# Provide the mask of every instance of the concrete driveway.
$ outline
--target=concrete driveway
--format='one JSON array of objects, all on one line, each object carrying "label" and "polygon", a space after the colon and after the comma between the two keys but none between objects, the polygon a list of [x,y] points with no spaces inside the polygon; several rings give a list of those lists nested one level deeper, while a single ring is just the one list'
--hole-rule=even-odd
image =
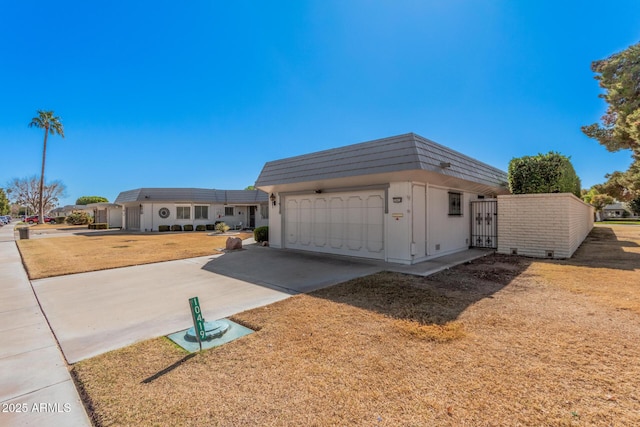
[{"label": "concrete driveway", "polygon": [[45,314],[68,362],[72,363],[143,340],[168,334],[190,327],[192,323],[188,301],[192,296],[198,296],[206,319],[214,320],[256,307],[270,304],[301,292],[305,292],[378,271],[384,267],[364,262],[282,251],[250,245],[244,250],[227,254],[62,276],[31,281]]},{"label": "concrete driveway", "polygon": [[206,320],[216,320],[250,309],[270,304],[296,294],[310,291],[385,270],[398,271],[413,274],[426,275],[487,254],[487,251],[469,251],[412,266],[402,266],[378,261],[269,248],[255,245],[245,245],[245,249],[220,255],[196,258],[34,280],[32,284],[44,312],[68,362],[72,363],[143,340],[170,334],[193,326],[187,299],[198,295]]}]

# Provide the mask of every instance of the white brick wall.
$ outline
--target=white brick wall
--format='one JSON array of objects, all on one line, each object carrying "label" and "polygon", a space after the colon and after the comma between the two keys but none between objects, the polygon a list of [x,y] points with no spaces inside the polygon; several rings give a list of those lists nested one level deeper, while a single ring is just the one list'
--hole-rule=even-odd
[{"label": "white brick wall", "polygon": [[520,255],[542,258],[569,258],[576,250],[593,227],[593,208],[570,193],[558,193],[556,194],[534,194],[498,196],[498,252],[506,254],[516,253]]}]

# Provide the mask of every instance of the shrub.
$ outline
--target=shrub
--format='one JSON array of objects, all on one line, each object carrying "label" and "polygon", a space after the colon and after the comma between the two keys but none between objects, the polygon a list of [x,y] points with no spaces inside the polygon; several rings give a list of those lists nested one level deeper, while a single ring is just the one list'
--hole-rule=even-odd
[{"label": "shrub", "polygon": [[182,226],[180,225],[172,225],[171,227],[171,231],[182,231]]},{"label": "shrub", "polygon": [[261,226],[263,227],[259,227],[254,230],[254,239],[258,242],[262,242],[267,241],[269,240],[268,231],[268,226]]},{"label": "shrub", "polygon": [[186,224],[185,226],[184,224],[183,230],[186,231],[192,231],[194,230],[194,226],[191,224]]},{"label": "shrub", "polygon": [[158,227],[158,231],[161,232],[166,232],[170,231],[171,227],[168,225],[159,225]]},{"label": "shrub", "polygon": [[217,231],[218,231],[222,233],[227,232],[230,228],[227,224],[223,222],[220,222],[215,225],[216,232]]},{"label": "shrub", "polygon": [[196,226],[196,231],[205,231],[206,229],[205,225],[201,224],[200,224]]},{"label": "shrub", "polygon": [[93,223],[93,218],[86,212],[75,212],[66,217],[66,223],[73,225],[85,225]]},{"label": "shrub", "polygon": [[212,231],[215,230],[215,224],[206,224],[206,230]]},{"label": "shrub", "polygon": [[66,217],[61,216],[59,217],[55,217],[54,219],[57,225],[58,224],[64,224],[66,220]]},{"label": "shrub", "polygon": [[578,197],[581,197],[580,191],[581,187],[580,180],[576,174],[569,158],[558,153],[550,152],[546,155],[540,154],[536,156],[526,156],[519,158],[514,158],[510,161],[508,169],[508,178],[510,191],[514,194],[549,193],[572,193]]},{"label": "shrub", "polygon": [[107,229],[109,228],[107,223],[92,223],[94,224],[89,224],[88,227],[90,229]]}]

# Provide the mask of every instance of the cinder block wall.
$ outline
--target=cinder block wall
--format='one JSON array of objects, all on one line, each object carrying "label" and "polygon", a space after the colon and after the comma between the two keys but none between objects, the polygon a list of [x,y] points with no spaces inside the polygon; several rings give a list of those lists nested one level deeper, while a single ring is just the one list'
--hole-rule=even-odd
[{"label": "cinder block wall", "polygon": [[570,258],[594,226],[593,208],[570,193],[557,193],[553,194],[534,194],[498,196],[498,253],[513,254],[542,258]]}]

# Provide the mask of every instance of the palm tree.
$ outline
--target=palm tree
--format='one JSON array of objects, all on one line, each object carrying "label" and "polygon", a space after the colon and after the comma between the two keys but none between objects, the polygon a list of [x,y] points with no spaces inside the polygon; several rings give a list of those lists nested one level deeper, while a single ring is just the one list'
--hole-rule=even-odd
[{"label": "palm tree", "polygon": [[33,118],[28,127],[36,127],[45,130],[44,139],[41,174],[39,185],[39,214],[38,223],[40,224],[44,223],[44,207],[43,203],[44,181],[44,177],[46,154],[47,138],[49,133],[53,135],[57,134],[64,138],[64,129],[59,117],[54,116],[54,111],[49,111],[37,110],[38,116]]}]

